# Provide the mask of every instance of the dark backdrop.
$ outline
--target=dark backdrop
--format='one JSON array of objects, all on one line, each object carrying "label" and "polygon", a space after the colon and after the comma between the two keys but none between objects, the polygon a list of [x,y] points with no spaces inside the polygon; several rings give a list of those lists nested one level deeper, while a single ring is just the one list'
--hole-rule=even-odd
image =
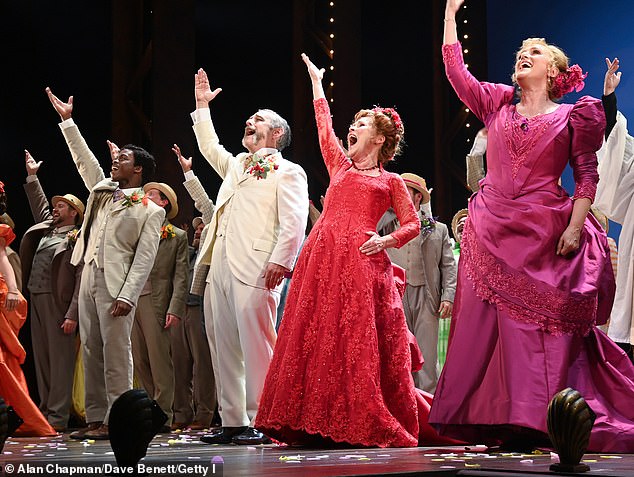
[{"label": "dark backdrop", "polygon": [[[107,173],[110,166],[106,138],[122,145],[131,141],[152,150],[159,166],[157,179],[171,184],[178,191],[181,211],[175,223],[189,223],[195,212],[181,185],[183,178],[169,145],[178,142],[186,155],[194,156],[194,169],[214,199],[221,181],[197,152],[189,114],[193,109],[193,74],[199,66],[207,70],[213,87],[223,87],[223,91],[212,104],[212,116],[223,145],[232,152],[240,152],[244,121],[261,106],[274,109],[289,120],[295,140],[284,156],[301,164],[308,172],[310,197],[317,203],[329,184],[318,148],[308,76],[299,56],[304,50],[322,67],[336,66],[326,74],[326,82],[334,81],[332,110],[337,134],[344,138],[354,113],[362,107],[397,107],[404,121],[406,145],[402,156],[389,166],[390,171],[420,173],[434,189],[434,209],[446,223],[465,204],[468,193],[464,186],[464,158],[475,130],[455,126],[468,122],[452,92],[448,92],[439,54],[444,0],[429,2],[366,0],[341,0],[332,7],[322,0],[281,0],[273,2],[222,0],[184,0],[175,5],[171,0],[87,1],[0,0],[3,21],[0,52],[4,76],[0,89],[2,165],[0,175],[9,195],[9,212],[16,224],[16,250],[22,234],[33,222],[22,187],[25,178],[24,149],[28,149],[36,159],[44,161],[39,176],[48,196],[72,192],[84,200],[88,197],[58,127],[59,119],[43,91],[49,85],[62,100],[74,95],[74,118]],[[125,60],[144,56],[137,46],[152,39],[151,62],[140,79],[142,68],[131,71]],[[469,17],[471,31],[484,33],[485,0],[470,0],[473,8]],[[486,67],[484,35],[464,42],[480,55],[473,65],[475,72]],[[449,163],[438,165],[439,144],[444,144]],[[181,5],[190,11],[165,19],[165,10],[170,7],[176,14]],[[25,369],[35,396],[29,351]],[[30,341],[28,322],[20,335],[28,350]],[[329,46],[320,35],[333,33],[335,37]]]}]

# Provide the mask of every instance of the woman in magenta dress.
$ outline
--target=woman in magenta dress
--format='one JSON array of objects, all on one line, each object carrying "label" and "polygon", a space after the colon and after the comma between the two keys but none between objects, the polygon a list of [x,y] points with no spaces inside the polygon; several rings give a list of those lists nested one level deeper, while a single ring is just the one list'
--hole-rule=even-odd
[{"label": "woman in magenta dress", "polygon": [[[454,17],[464,0],[447,0],[443,57],[448,77],[457,95],[488,128],[487,173],[478,192],[470,198],[468,217],[462,237],[456,297],[447,358],[432,405],[430,421],[443,434],[477,443],[527,446],[548,443],[546,419],[548,403],[556,393],[570,386],[580,392],[597,416],[587,450],[598,452],[634,452],[634,369],[625,354],[594,325],[605,323],[610,313],[614,292],[614,280],[605,232],[588,211],[595,194],[598,179],[596,152],[601,145],[605,119],[600,100],[585,96],[572,105],[553,102],[565,94],[584,85],[579,66],[568,67],[568,59],[561,50],[537,38],[525,40],[518,53],[513,80],[520,86],[519,103],[513,86],[476,81],[464,64]],[[571,200],[558,181],[568,161],[572,167],[577,187]]]},{"label": "woman in magenta dress", "polygon": [[[324,73],[302,55],[312,81],[315,112],[321,149],[330,177],[330,184],[325,199],[323,212],[307,238],[297,261],[273,357],[264,386],[255,426],[271,437],[290,444],[321,444],[346,443],[351,445],[389,447],[416,446],[421,443],[445,443],[427,423],[430,395],[426,400],[414,387],[411,373],[412,361],[401,299],[394,282],[391,263],[385,251],[385,247],[399,247],[417,235],[420,224],[402,179],[396,174],[385,171],[382,166],[398,152],[404,129],[398,114],[392,109],[361,110],[357,115],[348,132],[349,159],[333,131],[330,113],[321,82]],[[391,235],[380,237],[375,232],[378,220],[389,206],[395,209],[402,227]]]}]

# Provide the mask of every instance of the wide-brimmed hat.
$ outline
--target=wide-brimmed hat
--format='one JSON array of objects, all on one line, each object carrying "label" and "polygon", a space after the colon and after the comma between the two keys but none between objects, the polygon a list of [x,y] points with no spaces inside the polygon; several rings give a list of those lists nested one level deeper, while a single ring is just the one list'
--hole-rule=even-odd
[{"label": "wide-brimmed hat", "polygon": [[11,217],[6,213],[0,215],[0,223],[8,225],[11,229],[15,229],[15,224]]},{"label": "wide-brimmed hat", "polygon": [[197,229],[200,224],[204,222],[203,221],[202,217],[194,217],[192,221],[192,225],[195,231],[195,229]]},{"label": "wide-brimmed hat", "polygon": [[156,182],[147,182],[143,187],[144,193],[151,189],[156,189],[163,193],[167,198],[171,206],[170,210],[166,217],[167,219],[171,219],[175,217],[178,213],[178,207],[177,196],[175,192],[168,184]]},{"label": "wide-brimmed hat", "polygon": [[57,202],[61,200],[65,202],[76,210],[79,216],[79,222],[83,221],[85,207],[83,203],[80,199],[75,196],[71,194],[66,194],[62,196],[57,195],[53,196],[51,201],[54,208]]},{"label": "wide-brimmed hat", "polygon": [[406,185],[424,194],[426,189],[426,183],[425,179],[415,174],[411,173],[404,173],[400,175]]},{"label": "wide-brimmed hat", "polygon": [[451,223],[452,233],[453,231],[454,239],[459,242],[457,228],[460,220],[463,218],[468,216],[468,210],[467,208],[463,208],[458,211],[454,216]]},{"label": "wide-brimmed hat", "polygon": [[607,216],[600,210],[594,206],[591,206],[591,207],[590,211],[598,221],[607,234],[608,230],[609,232],[609,221]]}]

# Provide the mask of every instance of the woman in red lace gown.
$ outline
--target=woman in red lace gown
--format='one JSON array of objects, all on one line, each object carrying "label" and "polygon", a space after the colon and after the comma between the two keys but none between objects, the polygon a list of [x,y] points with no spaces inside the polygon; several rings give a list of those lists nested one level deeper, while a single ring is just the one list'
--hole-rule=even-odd
[{"label": "woman in red lace gown", "polygon": [[[348,135],[349,153],[347,157],[332,129],[331,117],[321,82],[324,73],[302,55],[312,81],[316,119],[321,149],[330,177],[330,184],[325,199],[323,212],[307,238],[297,261],[273,357],[264,386],[255,427],[277,440],[291,444],[320,444],[345,443],[358,446],[398,447],[450,442],[440,438],[427,423],[431,396],[425,396],[413,386],[412,362],[401,298],[395,286],[391,263],[385,251],[385,247],[400,247],[419,233],[420,224],[404,183],[398,175],[384,170],[382,166],[398,153],[404,130],[398,114],[392,109],[361,110],[350,127]],[[389,207],[394,207],[402,227],[391,235],[380,237],[375,232],[378,220]]]},{"label": "woman in red lace gown", "polygon": [[[30,398],[25,378],[20,365],[25,361],[25,351],[18,339],[18,333],[25,321],[27,312],[27,302],[17,288],[14,272],[6,255],[6,247],[15,239],[15,235],[8,225],[0,224],[0,395],[8,405],[12,406],[18,416],[24,421],[14,434],[16,436],[44,436],[57,435]],[[0,214],[6,213],[6,195],[4,189],[4,184],[0,181]]]}]

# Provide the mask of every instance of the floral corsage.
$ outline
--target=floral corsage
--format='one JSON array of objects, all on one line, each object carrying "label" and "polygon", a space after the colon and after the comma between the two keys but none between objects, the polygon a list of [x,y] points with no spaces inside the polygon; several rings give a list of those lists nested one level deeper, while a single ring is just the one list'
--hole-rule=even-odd
[{"label": "floral corsage", "polygon": [[79,232],[79,229],[72,229],[67,233],[66,238],[69,242],[73,243],[77,241],[78,236]]},{"label": "floral corsage", "polygon": [[245,171],[258,179],[266,179],[268,173],[276,170],[280,167],[274,160],[272,155],[264,157],[257,154],[252,154],[245,163]]},{"label": "floral corsage", "polygon": [[145,206],[149,205],[148,204],[148,197],[144,194],[142,189],[139,189],[131,194],[130,196],[125,196],[122,200],[122,205],[126,207],[130,207],[139,203],[141,203]]},{"label": "floral corsage", "polygon": [[435,228],[436,224],[436,220],[432,217],[423,216],[422,220],[421,221],[421,232],[423,236],[426,236],[430,234]]},{"label": "floral corsage", "polygon": [[174,238],[176,235],[174,228],[172,224],[161,226],[160,237],[161,240]]}]

